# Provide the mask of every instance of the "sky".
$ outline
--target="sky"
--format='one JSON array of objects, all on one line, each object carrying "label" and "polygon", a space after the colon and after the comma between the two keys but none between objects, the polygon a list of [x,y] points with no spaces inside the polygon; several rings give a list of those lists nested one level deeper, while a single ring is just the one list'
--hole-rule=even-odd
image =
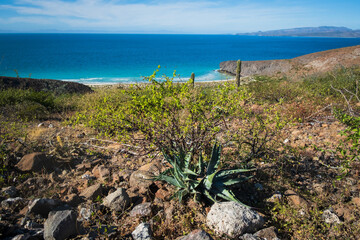
[{"label": "sky", "polygon": [[360,29],[360,0],[229,0],[196,0],[188,1],[170,0],[166,1],[162,0],[0,0],[0,32],[37,33],[152,33],[175,34],[229,34],[301,27],[334,26],[342,26],[354,29]]}]

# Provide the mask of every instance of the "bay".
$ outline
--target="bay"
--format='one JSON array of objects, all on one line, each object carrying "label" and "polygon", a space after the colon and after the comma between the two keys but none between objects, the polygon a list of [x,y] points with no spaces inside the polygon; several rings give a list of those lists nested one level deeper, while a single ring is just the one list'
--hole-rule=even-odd
[{"label": "bay", "polygon": [[175,69],[180,78],[187,79],[193,71],[197,81],[225,80],[229,77],[217,72],[220,62],[230,60],[258,60],[287,59],[315,52],[356,45],[360,44],[360,38],[318,38],[296,37],[268,37],[225,35],[194,35],[118,34],[0,34],[0,75],[67,80],[90,84],[126,83],[142,81],[143,77],[151,75],[157,67],[161,66],[158,76],[165,74],[171,77]]}]

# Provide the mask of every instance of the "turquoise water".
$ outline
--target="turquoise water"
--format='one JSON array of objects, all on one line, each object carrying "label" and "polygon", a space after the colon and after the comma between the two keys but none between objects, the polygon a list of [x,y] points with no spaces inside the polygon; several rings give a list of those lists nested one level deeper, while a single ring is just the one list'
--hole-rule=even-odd
[{"label": "turquoise water", "polygon": [[256,60],[287,59],[314,52],[360,44],[360,39],[283,37],[270,37],[219,35],[142,35],[120,34],[0,34],[0,75],[39,78],[57,79],[75,81],[90,84],[102,83],[135,82],[141,80],[145,76],[151,75],[156,68],[161,65],[160,74],[172,75],[174,70],[183,78],[188,78],[192,72],[196,73],[196,81],[209,81],[226,79],[227,77],[217,72],[220,61],[233,60]]}]

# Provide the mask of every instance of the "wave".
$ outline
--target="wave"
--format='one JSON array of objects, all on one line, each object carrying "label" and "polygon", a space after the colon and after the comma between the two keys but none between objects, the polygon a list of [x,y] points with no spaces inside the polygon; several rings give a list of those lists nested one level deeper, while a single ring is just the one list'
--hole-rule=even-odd
[{"label": "wave", "polygon": [[[88,85],[96,85],[117,84],[124,83],[128,84],[135,83],[143,83],[147,81],[142,77],[91,77],[89,78],[67,79],[62,79],[60,80],[67,81],[76,82]],[[229,76],[221,73],[217,70],[214,70],[198,76],[195,76],[195,81],[197,82],[216,81],[229,80]],[[178,77],[174,77],[174,81],[179,82],[185,82],[189,80],[191,76],[180,76]],[[162,77],[157,77],[156,80],[161,81],[165,79]]]}]

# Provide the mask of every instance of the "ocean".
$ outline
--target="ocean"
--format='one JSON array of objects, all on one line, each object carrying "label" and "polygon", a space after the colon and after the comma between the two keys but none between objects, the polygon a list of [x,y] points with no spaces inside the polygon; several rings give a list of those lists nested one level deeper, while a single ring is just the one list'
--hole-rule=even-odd
[{"label": "ocean", "polygon": [[315,52],[356,45],[360,45],[360,38],[317,38],[295,37],[268,37],[225,35],[174,35],[110,34],[0,34],[0,76],[14,76],[65,80],[91,84],[126,83],[143,81],[144,76],[150,76],[160,65],[159,78],[163,75],[172,76],[175,70],[180,79],[187,79],[193,71],[196,76],[196,81],[226,80],[228,76],[217,72],[220,62],[230,60],[258,60],[287,59]]}]

